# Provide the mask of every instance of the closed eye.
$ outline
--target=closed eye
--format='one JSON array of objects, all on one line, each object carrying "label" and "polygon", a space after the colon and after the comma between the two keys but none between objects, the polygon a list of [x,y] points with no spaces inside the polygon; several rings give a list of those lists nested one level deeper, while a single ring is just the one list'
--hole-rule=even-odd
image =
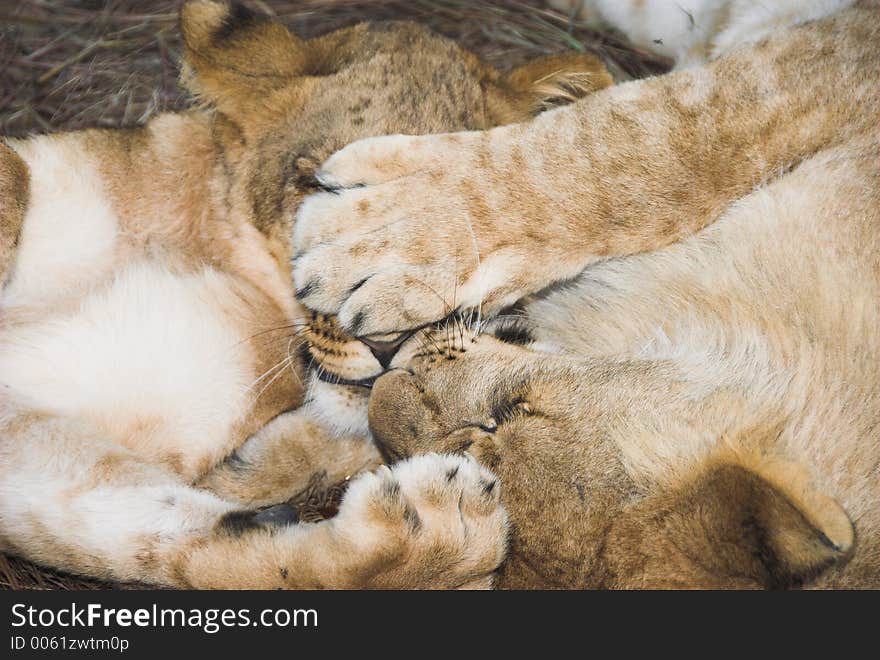
[{"label": "closed eye", "polygon": [[465,421],[461,428],[476,428],[493,435],[498,429],[498,422],[493,418],[479,422],[475,421]]},{"label": "closed eye", "polygon": [[492,414],[493,418],[499,426],[515,419],[530,415],[533,411],[528,402],[523,397],[515,397],[493,407]]}]

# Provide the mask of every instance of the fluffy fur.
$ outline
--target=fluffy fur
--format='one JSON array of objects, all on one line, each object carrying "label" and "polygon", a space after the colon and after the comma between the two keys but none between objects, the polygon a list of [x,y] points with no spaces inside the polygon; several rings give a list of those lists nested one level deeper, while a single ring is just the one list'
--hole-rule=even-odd
[{"label": "fluffy fur", "polygon": [[[317,173],[324,184],[345,189],[311,199],[302,206],[295,231],[295,275],[302,300],[352,334],[382,333],[385,342],[420,326],[373,388],[369,418],[373,433],[391,459],[439,451],[468,453],[499,474],[514,536],[499,580],[502,586],[677,587],[877,587],[880,583],[880,443],[878,300],[880,296],[880,156],[875,109],[880,101],[879,16],[877,2],[757,2],[741,0],[676,2],[593,2],[585,9],[680,58],[678,69],[664,76],[612,87],[522,125],[433,137],[394,136],[361,141],[332,156]],[[466,324],[432,325],[456,309],[490,318],[520,300],[493,323],[524,346],[500,342]]]},{"label": "fluffy fur", "polygon": [[[450,42],[410,24],[359,25],[304,42],[268,19],[223,3],[195,2],[183,7],[181,20],[186,62],[182,77],[202,105],[191,112],[161,115],[134,130],[88,131],[8,141],[0,146],[0,452],[0,548],[54,567],[103,578],[196,587],[487,587],[505,549],[506,519],[486,472],[462,457],[433,457],[355,479],[336,519],[319,525],[274,524],[284,512],[262,517],[253,507],[284,501],[307,486],[316,471],[335,481],[376,466],[380,457],[367,436],[364,388],[327,385],[299,351],[305,333],[319,329],[292,297],[290,232],[300,200],[315,187],[314,170],[331,152],[358,138],[401,131],[415,133],[484,128],[530,116],[555,100],[586,92],[585,74],[595,71],[597,86],[610,82],[595,59],[579,56],[541,60],[507,78]],[[348,398],[358,404],[359,424],[345,418]]]}]

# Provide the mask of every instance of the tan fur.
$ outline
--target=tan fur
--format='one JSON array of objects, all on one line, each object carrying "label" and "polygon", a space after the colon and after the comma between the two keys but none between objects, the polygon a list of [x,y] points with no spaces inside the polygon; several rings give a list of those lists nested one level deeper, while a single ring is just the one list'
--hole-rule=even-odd
[{"label": "tan fur", "polygon": [[4,144],[0,143],[0,285],[4,282],[8,270],[14,257],[28,199],[28,179],[26,166],[16,154]]},{"label": "tan fur", "polygon": [[[873,8],[854,8],[823,20],[796,27],[751,48],[737,49],[703,66],[621,85],[523,124],[443,137],[402,137],[362,140],[331,157],[318,175],[330,185],[376,184],[330,198],[312,197],[302,207],[296,233],[297,248],[305,253],[296,263],[295,275],[300,284],[313,283],[302,300],[318,312],[338,315],[343,328],[355,334],[387,333],[439,319],[454,298],[460,307],[478,307],[489,315],[542,287],[577,275],[586,265],[608,256],[633,254],[662,247],[702,228],[738,198],[821,150],[873,132],[875,121],[867,109],[877,102],[876,65],[863,46],[877,37]],[[427,295],[411,296],[403,278],[419,282]],[[368,201],[369,212],[358,214],[354,209]],[[354,285],[367,277],[368,282],[351,294]]]},{"label": "tan fur", "polygon": [[[436,451],[470,454],[499,475],[514,534],[498,583],[511,587],[877,587],[880,583],[878,399],[880,263],[880,150],[874,109],[880,100],[877,2],[757,2],[704,3],[720,11],[693,31],[705,41],[683,46],[684,66],[665,76],[613,87],[524,124],[487,131],[431,137],[391,137],[361,141],[332,156],[317,174],[328,186],[366,185],[308,199],[301,209],[294,235],[301,254],[294,268],[303,302],[355,334],[383,333],[386,343],[405,330],[421,327],[373,386],[369,425],[390,460]],[[525,295],[516,309],[490,322],[487,330],[520,337],[526,348],[489,338],[484,322]],[[648,1],[633,9],[633,22],[663,3]],[[696,52],[712,55],[695,67]],[[437,323],[458,308],[459,317]]]},{"label": "tan fur", "polygon": [[[302,480],[313,475],[321,475],[322,482],[335,485],[378,466],[381,462],[371,443],[365,443],[363,437],[355,435],[343,436],[332,432],[305,414],[288,413],[271,421],[250,438],[232,457],[206,475],[197,485],[249,506],[263,506],[277,503],[282,494],[297,495],[309,485]],[[326,460],[328,452],[333,454],[331,462]]]},{"label": "tan fur", "polygon": [[[436,456],[354,479],[336,520],[319,525],[274,525],[252,508],[284,501],[305,487],[317,472],[341,480],[380,464],[363,424],[348,424],[340,410],[365,408],[365,388],[325,384],[301,357],[302,333],[319,331],[292,297],[290,232],[299,203],[316,185],[314,170],[329,154],[357,138],[392,132],[420,133],[481,128],[529,117],[543,105],[582,93],[584,71],[608,85],[592,57],[557,58],[506,77],[449,41],[411,24],[359,25],[303,42],[277,23],[224,3],[193,2],[180,15],[186,62],[181,77],[202,106],[187,112],[161,115],[131,130],[92,130],[18,140],[0,146],[0,452],[0,542],[4,549],[57,568],[104,578],[198,587],[488,587],[504,552],[507,520],[496,493],[482,490],[490,476],[470,460]],[[314,401],[320,388],[335,394],[338,408],[329,412]],[[459,474],[436,483],[435,474]]]},{"label": "tan fur", "polygon": [[[828,489],[845,502],[856,498],[868,506],[876,492],[868,466],[855,467],[848,476],[857,481],[843,490],[826,472],[846,455],[822,458],[828,447],[821,441],[811,443],[806,451],[792,454],[792,426],[746,425],[733,404],[741,393],[695,398],[694,384],[675,362],[618,357],[588,360],[547,354],[464,333],[436,334],[430,347],[408,363],[408,372],[394,371],[378,380],[370,404],[371,427],[386,455],[394,460],[434,451],[470,454],[500,477],[503,501],[511,519],[513,534],[507,560],[499,574],[497,586],[509,588],[735,588],[811,586],[870,587],[878,584],[876,515],[859,516],[856,541],[853,523],[842,506],[819,489]],[[681,458],[667,466],[653,466],[650,477],[629,461],[633,442],[681,444]],[[701,439],[705,444],[702,452],[687,448]],[[766,409],[753,408],[751,417],[766,415]],[[645,428],[640,438],[632,432]]]},{"label": "tan fur", "polygon": [[540,58],[518,68],[505,75],[489,96],[489,112],[498,124],[514,123],[553,107],[572,102],[591,92],[610,86],[612,82],[611,76],[601,63],[592,56],[552,55]]}]

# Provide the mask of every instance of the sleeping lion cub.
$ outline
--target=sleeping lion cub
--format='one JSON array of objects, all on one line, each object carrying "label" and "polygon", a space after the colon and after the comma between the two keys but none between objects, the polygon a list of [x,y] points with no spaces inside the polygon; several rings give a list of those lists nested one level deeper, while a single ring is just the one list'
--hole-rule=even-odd
[{"label": "sleeping lion cub", "polygon": [[358,138],[392,132],[422,133],[485,128],[525,118],[611,82],[596,60],[580,56],[543,58],[503,76],[447,40],[409,24],[360,25],[308,41],[299,40],[280,25],[225,4],[198,2],[184,6],[181,18],[186,63],[183,80],[204,104],[199,110],[159,116],[133,130],[95,130],[0,142],[0,517],[0,548],[56,568],[113,580],[133,580],[182,587],[486,587],[505,550],[506,519],[492,475],[467,458],[436,455],[354,479],[336,519],[320,524],[295,524],[287,507],[254,508],[287,500],[321,470],[334,482],[381,462],[367,434],[365,410],[355,423],[339,413],[365,389],[331,382],[300,357],[299,341],[322,331],[295,302],[290,281],[290,233],[295,211],[313,184],[314,167],[335,150]]},{"label": "sleeping lion cub", "polygon": [[[524,124],[430,138],[397,136],[360,141],[331,157],[316,174],[335,194],[318,194],[302,204],[294,231],[299,299],[318,313],[334,317],[341,332],[382,340],[383,368],[358,373],[376,380],[369,406],[369,425],[391,459],[439,451],[470,455],[499,475],[512,533],[509,557],[501,569],[500,586],[625,587],[880,587],[880,130],[880,5],[874,1],[653,0],[626,2],[597,0],[586,7],[640,41],[680,57],[680,66],[667,75],[612,87]],[[458,320],[473,310],[497,329],[498,339]],[[433,324],[458,311],[444,327]]]}]

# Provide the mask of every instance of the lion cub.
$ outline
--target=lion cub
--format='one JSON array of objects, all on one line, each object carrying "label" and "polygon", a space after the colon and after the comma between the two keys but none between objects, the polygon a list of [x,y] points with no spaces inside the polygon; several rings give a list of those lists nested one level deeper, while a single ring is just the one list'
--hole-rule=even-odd
[{"label": "lion cub", "polygon": [[[370,138],[333,155],[316,175],[337,194],[317,194],[302,205],[294,232],[300,300],[354,334],[385,333],[387,344],[400,344],[372,391],[369,424],[390,459],[441,451],[468,453],[499,475],[512,530],[510,556],[501,571],[500,586],[587,587],[879,587],[880,583],[880,216],[880,4],[875,0],[693,0],[595,1],[584,4],[646,45],[653,43],[680,58],[672,73],[614,86],[524,124],[453,135]],[[498,336],[528,344],[512,345],[452,322],[436,331],[423,331],[458,307],[490,318],[517,301],[518,307],[497,317]],[[328,265],[346,257],[345,270]],[[360,207],[357,223],[344,223]]]},{"label": "lion cub", "polygon": [[[0,142],[0,527],[0,548],[56,568],[113,580],[135,580],[181,587],[486,587],[504,554],[506,519],[487,472],[462,458],[437,456],[355,478],[335,521],[298,526],[283,507],[257,513],[253,506],[282,502],[303,488],[317,470],[338,481],[381,462],[364,426],[345,423],[315,384],[322,382],[301,356],[300,345],[308,317],[293,298],[290,269],[292,220],[304,194],[314,189],[314,167],[335,150],[360,137],[394,132],[417,133],[484,128],[526,118],[558,97],[578,95],[611,82],[595,60],[582,56],[548,58],[503,76],[448,40],[410,24],[359,25],[304,42],[278,24],[226,4],[196,1],[183,7],[181,21],[185,52],[184,82],[203,104],[198,110],[158,116],[139,129],[86,131]],[[357,394],[342,386],[333,406]]]}]

